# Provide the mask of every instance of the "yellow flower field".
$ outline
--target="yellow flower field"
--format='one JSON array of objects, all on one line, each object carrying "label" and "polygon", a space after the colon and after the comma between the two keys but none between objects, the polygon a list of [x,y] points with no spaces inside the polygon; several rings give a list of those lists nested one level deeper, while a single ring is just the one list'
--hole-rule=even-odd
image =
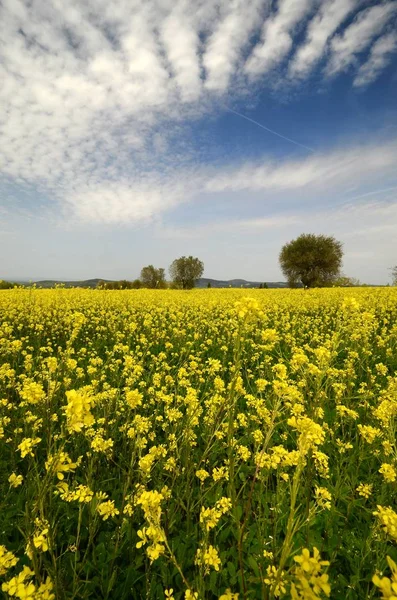
[{"label": "yellow flower field", "polygon": [[288,598],[306,600],[331,599],[397,598],[397,444],[397,288],[354,288],[309,290],[195,290],[191,291],[7,290],[0,292],[0,493],[0,574],[3,597],[27,599],[216,599],[227,600]]}]

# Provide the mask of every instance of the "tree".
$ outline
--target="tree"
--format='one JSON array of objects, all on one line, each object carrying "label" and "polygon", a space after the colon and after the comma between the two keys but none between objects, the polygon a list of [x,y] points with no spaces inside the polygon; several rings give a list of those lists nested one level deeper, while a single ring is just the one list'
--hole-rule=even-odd
[{"label": "tree", "polygon": [[393,286],[397,286],[397,265],[391,269],[392,273],[392,284]]},{"label": "tree", "polygon": [[361,286],[361,284],[359,280],[355,278],[346,276],[342,274],[340,274],[333,282],[333,286],[336,287],[356,287]]},{"label": "tree", "polygon": [[186,289],[190,289],[194,287],[196,282],[202,275],[204,270],[204,263],[198,259],[191,256],[187,257],[184,256],[174,260],[169,269],[170,274],[173,282],[178,288]]},{"label": "tree", "polygon": [[343,255],[342,244],[330,236],[309,234],[302,234],[297,238],[288,243],[283,246],[279,256],[280,266],[291,287],[296,287],[297,283],[301,282],[304,287],[323,287],[332,284],[333,280],[339,275]]},{"label": "tree", "polygon": [[3,280],[0,280],[0,289],[11,289],[17,286],[15,285],[17,284]]},{"label": "tree", "polygon": [[162,268],[156,268],[152,265],[142,268],[140,278],[143,287],[154,289],[161,289],[166,287],[165,278],[165,270]]}]

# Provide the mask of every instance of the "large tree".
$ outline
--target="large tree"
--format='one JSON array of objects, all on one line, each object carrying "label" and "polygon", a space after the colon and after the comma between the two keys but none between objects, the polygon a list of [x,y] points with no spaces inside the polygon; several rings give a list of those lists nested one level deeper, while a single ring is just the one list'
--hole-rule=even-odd
[{"label": "large tree", "polygon": [[304,287],[323,287],[332,284],[333,280],[339,275],[343,255],[342,244],[330,236],[309,234],[302,234],[299,237],[284,245],[280,253],[279,259],[281,268],[289,283],[294,288],[299,281]]},{"label": "large tree", "polygon": [[169,269],[170,274],[173,282],[178,288],[186,289],[190,289],[194,287],[196,282],[202,275],[204,270],[204,263],[198,259],[191,256],[187,257],[183,256],[174,260]]},{"label": "large tree", "polygon": [[166,287],[165,276],[165,270],[162,268],[156,268],[152,265],[149,265],[141,269],[140,279],[142,286],[147,288],[154,289],[162,289]]}]

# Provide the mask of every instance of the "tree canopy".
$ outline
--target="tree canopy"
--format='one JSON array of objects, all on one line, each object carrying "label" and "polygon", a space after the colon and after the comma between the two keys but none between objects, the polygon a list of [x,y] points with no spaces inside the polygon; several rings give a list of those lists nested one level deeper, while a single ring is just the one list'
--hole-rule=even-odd
[{"label": "tree canopy", "polygon": [[174,260],[169,269],[170,275],[175,286],[184,289],[190,289],[194,287],[196,282],[202,275],[204,271],[204,263],[198,259],[191,256],[187,257],[183,256]]},{"label": "tree canopy", "polygon": [[333,281],[339,274],[342,262],[343,252],[341,243],[331,236],[308,234],[302,234],[297,238],[288,243],[283,246],[279,256],[280,265],[283,272],[287,279],[290,286],[295,287],[299,281],[306,287],[323,287],[332,284]]},{"label": "tree canopy", "polygon": [[161,289],[166,287],[165,276],[165,270],[162,268],[156,268],[152,265],[149,265],[141,269],[140,279],[142,286],[147,288],[154,289]]}]

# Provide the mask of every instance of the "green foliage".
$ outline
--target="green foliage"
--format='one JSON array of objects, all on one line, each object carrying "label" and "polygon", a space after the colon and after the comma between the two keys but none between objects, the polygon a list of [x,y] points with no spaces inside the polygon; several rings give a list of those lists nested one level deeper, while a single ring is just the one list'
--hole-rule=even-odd
[{"label": "green foliage", "polygon": [[149,265],[141,269],[140,280],[143,287],[151,289],[166,289],[165,274],[165,270],[162,268],[156,268],[152,265]]},{"label": "green foliage", "polygon": [[8,289],[12,289],[16,287],[16,284],[14,283],[3,280],[0,280],[0,290]]},{"label": "green foliage", "polygon": [[192,289],[195,285],[196,281],[201,277],[204,271],[204,263],[198,259],[191,256],[187,257],[183,256],[180,258],[174,260],[169,269],[170,274],[173,282],[179,289]]},{"label": "green foliage", "polygon": [[279,259],[281,268],[291,287],[296,287],[299,281],[305,287],[326,287],[332,285],[333,281],[339,274],[343,255],[342,244],[330,236],[309,234],[302,234],[299,237],[284,245],[280,253]]}]

